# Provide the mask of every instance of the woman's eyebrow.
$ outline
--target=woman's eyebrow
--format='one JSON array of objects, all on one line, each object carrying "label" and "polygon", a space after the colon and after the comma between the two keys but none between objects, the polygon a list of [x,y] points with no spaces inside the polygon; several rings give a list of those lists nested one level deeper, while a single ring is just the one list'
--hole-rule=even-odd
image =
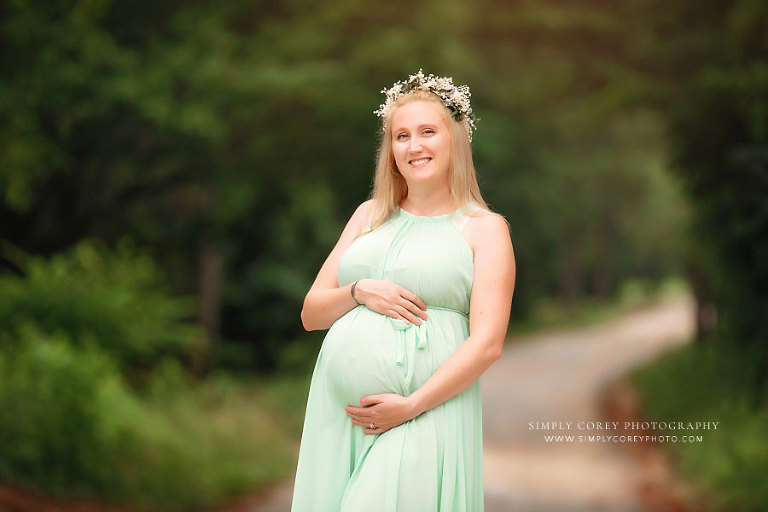
[{"label": "woman's eyebrow", "polygon": [[[431,128],[436,128],[438,124],[430,123],[427,123],[419,125],[415,128],[420,129],[428,127]],[[409,129],[406,127],[395,127],[391,130],[394,132],[399,131],[406,131]]]}]

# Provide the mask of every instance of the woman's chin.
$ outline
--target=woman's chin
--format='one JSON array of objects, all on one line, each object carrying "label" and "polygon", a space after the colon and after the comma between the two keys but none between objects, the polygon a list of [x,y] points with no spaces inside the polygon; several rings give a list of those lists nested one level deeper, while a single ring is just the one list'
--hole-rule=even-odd
[{"label": "woman's chin", "polygon": [[445,182],[445,178],[432,172],[417,172],[415,173],[410,173],[410,175],[406,176],[406,183],[417,185],[434,184],[436,185]]}]

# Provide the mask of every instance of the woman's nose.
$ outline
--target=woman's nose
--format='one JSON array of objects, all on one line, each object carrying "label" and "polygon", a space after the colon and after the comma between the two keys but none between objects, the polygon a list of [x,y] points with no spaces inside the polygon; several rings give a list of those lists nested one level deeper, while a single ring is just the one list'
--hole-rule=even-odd
[{"label": "woman's nose", "polygon": [[414,137],[410,139],[410,150],[413,151],[417,151],[421,150],[421,144],[418,138]]}]

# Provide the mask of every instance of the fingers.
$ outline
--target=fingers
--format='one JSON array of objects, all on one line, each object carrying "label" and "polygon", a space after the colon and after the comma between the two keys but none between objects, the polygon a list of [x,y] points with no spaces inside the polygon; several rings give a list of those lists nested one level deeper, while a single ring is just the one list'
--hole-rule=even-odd
[{"label": "fingers", "polygon": [[364,427],[363,432],[365,434],[372,434],[374,435],[383,433],[390,430],[391,426],[386,426],[378,425],[374,421],[375,429],[371,429],[370,426],[372,422],[371,420],[359,420],[352,418],[352,423],[359,426]]},{"label": "fingers", "polygon": [[411,302],[404,299],[404,305],[401,304],[407,311],[409,315],[415,319],[417,318],[420,320],[426,320],[427,316],[426,312],[421,309]]},{"label": "fingers", "polygon": [[[377,424],[372,418],[366,418],[355,416],[350,416],[351,422],[355,425],[363,427],[368,431],[363,433],[380,433],[382,426]],[[374,423],[375,429],[371,429],[370,425]]]},{"label": "fingers", "polygon": [[[354,425],[363,427],[363,433],[369,435],[379,435],[393,428],[394,424],[379,424],[380,418],[377,421],[379,415],[375,413],[376,409],[376,404],[382,403],[383,396],[379,395],[370,395],[362,398],[360,402],[364,407],[345,406],[346,413]],[[369,428],[372,423],[376,427],[373,429]]]},{"label": "fingers", "polygon": [[408,325],[412,322],[405,317],[398,311],[394,309],[390,309],[385,312],[386,315],[394,319],[402,321]]},{"label": "fingers", "polygon": [[422,321],[427,319],[426,313],[410,302],[405,299],[401,298],[401,303],[397,304],[386,312],[387,315],[399,320],[401,320],[407,324],[412,324],[421,325]]},{"label": "fingers", "polygon": [[359,293],[358,300],[366,305],[369,309],[402,321],[409,325],[413,324],[420,325],[423,320],[427,320],[426,305],[415,293],[391,281],[366,279],[358,281],[356,292]]},{"label": "fingers", "polygon": [[370,407],[360,407],[346,406],[345,409],[346,414],[352,419],[353,423],[364,426],[368,426],[373,422],[375,422],[372,411]]},{"label": "fingers", "polygon": [[371,407],[360,407],[348,406],[344,408],[348,415],[364,419],[368,419],[372,416]]},{"label": "fingers", "polygon": [[426,305],[417,295],[407,289],[401,288],[400,295],[398,302],[398,306],[399,306],[406,310],[407,314],[400,313],[402,314],[410,319],[414,323],[420,326],[420,321],[416,321],[416,316],[422,320],[427,320]]},{"label": "fingers", "polygon": [[415,294],[409,290],[405,289],[402,289],[401,296],[404,300],[402,303],[409,311],[425,320],[427,319],[426,309],[427,307],[425,303]]},{"label": "fingers", "polygon": [[413,323],[417,325],[421,325],[421,319],[417,317],[410,311],[404,306],[398,304],[396,311],[401,319],[403,319],[407,323]]},{"label": "fingers", "polygon": [[[360,404],[364,406],[367,406],[377,404],[382,402],[382,398],[378,395],[369,395],[360,399]],[[363,409],[366,410],[368,409]]]},{"label": "fingers", "polygon": [[419,313],[423,313],[426,310],[427,306],[416,294],[411,291],[407,289],[403,288],[401,291],[401,296],[411,303],[415,305],[419,309]]}]

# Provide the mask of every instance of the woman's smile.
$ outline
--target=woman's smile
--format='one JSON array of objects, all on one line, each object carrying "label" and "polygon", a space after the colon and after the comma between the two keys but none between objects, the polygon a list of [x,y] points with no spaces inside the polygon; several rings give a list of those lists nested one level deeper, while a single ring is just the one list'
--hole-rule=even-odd
[{"label": "woman's smile", "polygon": [[431,158],[422,158],[415,160],[411,160],[409,163],[414,167],[421,167],[425,165],[431,161]]}]

